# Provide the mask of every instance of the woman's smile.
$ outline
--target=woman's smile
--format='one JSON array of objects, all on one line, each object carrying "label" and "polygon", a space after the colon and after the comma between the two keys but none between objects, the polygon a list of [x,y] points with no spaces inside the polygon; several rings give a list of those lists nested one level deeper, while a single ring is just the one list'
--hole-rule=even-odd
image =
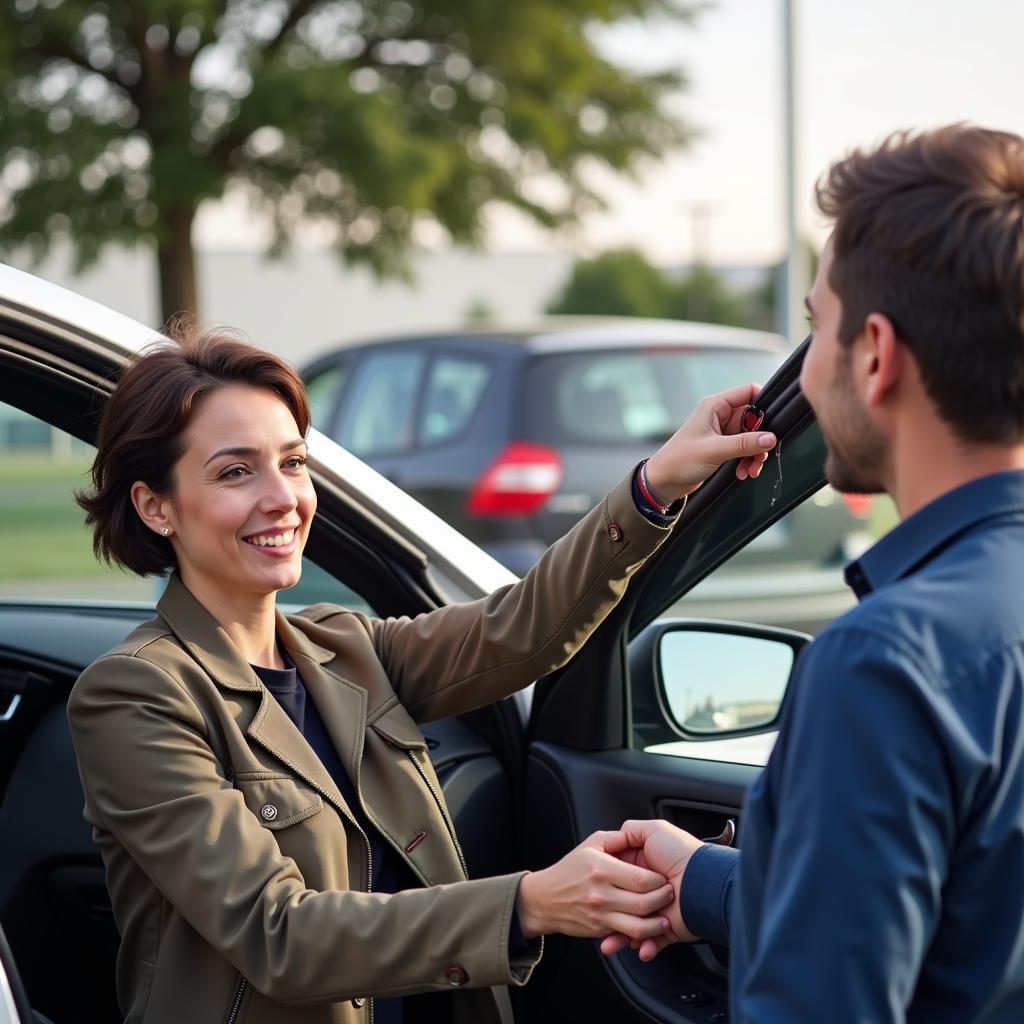
[{"label": "woman's smile", "polygon": [[241,538],[247,545],[254,547],[266,554],[279,557],[289,555],[296,550],[296,539],[300,526],[283,529],[268,530]]}]

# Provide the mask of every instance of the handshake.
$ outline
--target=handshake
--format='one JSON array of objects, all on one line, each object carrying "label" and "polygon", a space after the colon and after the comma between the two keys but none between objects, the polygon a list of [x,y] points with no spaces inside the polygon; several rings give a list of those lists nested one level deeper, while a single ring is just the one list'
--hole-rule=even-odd
[{"label": "handshake", "polygon": [[612,955],[627,947],[637,949],[641,960],[650,961],[666,946],[678,941],[693,941],[698,937],[689,932],[681,916],[679,896],[683,875],[692,854],[703,845],[700,840],[663,820],[626,821],[618,831],[597,831],[553,866],[522,877],[516,901],[520,926],[526,938],[557,932],[570,936],[600,938],[602,953]]}]

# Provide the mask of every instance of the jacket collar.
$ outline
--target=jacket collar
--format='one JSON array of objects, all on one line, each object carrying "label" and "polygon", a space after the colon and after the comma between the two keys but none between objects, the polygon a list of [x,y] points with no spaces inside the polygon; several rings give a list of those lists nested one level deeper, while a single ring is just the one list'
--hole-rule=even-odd
[{"label": "jacket collar", "polygon": [[[229,690],[262,691],[263,685],[233,643],[227,633],[183,583],[176,572],[169,576],[166,588],[157,605],[157,611],[183,646],[220,686]],[[333,652],[314,643],[300,631],[294,628],[283,614],[278,610],[276,629],[281,642],[289,652],[299,655],[304,661],[322,665],[336,657]]]},{"label": "jacket collar", "polygon": [[[247,693],[260,702],[247,726],[238,721],[247,734],[346,814],[352,814],[333,779],[300,732],[253,671],[225,631],[174,572],[156,609],[182,646],[221,689]],[[314,643],[278,610],[276,618],[277,636],[297,667],[298,673],[310,694],[354,784],[358,778],[366,718],[366,693],[363,689],[323,667],[335,657],[335,652]]]}]

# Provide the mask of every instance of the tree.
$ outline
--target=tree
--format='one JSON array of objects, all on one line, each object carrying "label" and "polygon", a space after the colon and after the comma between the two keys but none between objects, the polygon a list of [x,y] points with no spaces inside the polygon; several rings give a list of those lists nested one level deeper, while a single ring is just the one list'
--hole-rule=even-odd
[{"label": "tree", "polygon": [[488,297],[483,295],[476,295],[468,304],[463,315],[463,322],[470,327],[492,324],[497,320],[497,313],[492,303]]},{"label": "tree", "polygon": [[660,317],[667,315],[670,287],[662,272],[650,264],[642,253],[634,249],[620,249],[607,252],[593,259],[577,261],[570,277],[561,294],[546,308],[550,314],[582,314]]},{"label": "tree", "polygon": [[710,323],[746,326],[750,323],[749,301],[748,297],[731,290],[718,274],[705,265],[697,265],[684,277],[670,286],[666,315],[672,318]]},{"label": "tree", "polygon": [[367,263],[381,273],[401,273],[419,223],[433,220],[458,242],[480,243],[487,205],[509,204],[547,227],[572,221],[601,202],[588,183],[587,164],[629,172],[639,157],[660,155],[687,140],[688,130],[664,110],[664,97],[684,84],[680,72],[630,72],[600,54],[593,29],[644,16],[692,20],[691,0],[9,0],[0,24],[0,247],[27,245],[38,258],[57,238],[71,241],[79,267],[87,266],[109,241],[156,243],[163,316],[198,309],[191,232],[200,203],[242,188],[273,223],[275,251],[289,244],[297,225],[311,219],[330,223],[345,259]]},{"label": "tree", "polygon": [[662,270],[653,266],[642,253],[632,248],[610,251],[595,258],[576,262],[569,280],[560,294],[548,307],[549,313],[612,315],[673,318],[745,326],[750,322],[750,297],[733,292],[714,271],[700,264],[679,280],[669,279]]},{"label": "tree", "polygon": [[[752,326],[782,332],[783,328],[780,304],[785,286],[785,265],[783,261],[772,266],[763,285],[750,294],[750,302]],[[819,252],[810,240],[803,241],[807,251],[808,279],[805,286],[809,290],[817,273],[820,256]],[[795,345],[810,330],[802,325],[797,325],[797,331],[789,341]]]}]

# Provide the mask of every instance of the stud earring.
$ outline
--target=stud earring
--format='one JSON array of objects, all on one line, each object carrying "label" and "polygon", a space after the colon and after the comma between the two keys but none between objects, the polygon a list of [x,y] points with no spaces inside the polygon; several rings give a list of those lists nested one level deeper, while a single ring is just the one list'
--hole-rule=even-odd
[{"label": "stud earring", "polygon": [[168,536],[170,532],[169,528],[165,527],[163,528],[162,528],[161,532],[164,537]]}]

